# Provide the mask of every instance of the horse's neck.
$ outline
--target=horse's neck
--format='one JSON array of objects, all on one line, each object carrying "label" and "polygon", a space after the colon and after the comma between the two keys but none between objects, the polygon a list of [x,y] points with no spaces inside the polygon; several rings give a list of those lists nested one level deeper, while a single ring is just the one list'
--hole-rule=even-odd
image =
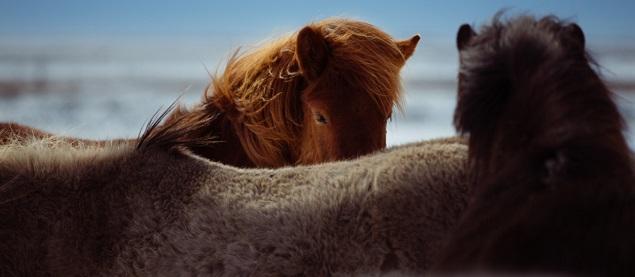
[{"label": "horse's neck", "polygon": [[253,167],[254,165],[247,155],[236,134],[231,121],[227,115],[222,111],[214,106],[210,105],[204,109],[196,109],[186,113],[182,116],[191,117],[199,116],[195,113],[207,113],[218,114],[215,118],[199,129],[190,133],[192,137],[212,139],[214,143],[203,146],[190,147],[192,152],[207,159],[225,164],[241,167]]}]

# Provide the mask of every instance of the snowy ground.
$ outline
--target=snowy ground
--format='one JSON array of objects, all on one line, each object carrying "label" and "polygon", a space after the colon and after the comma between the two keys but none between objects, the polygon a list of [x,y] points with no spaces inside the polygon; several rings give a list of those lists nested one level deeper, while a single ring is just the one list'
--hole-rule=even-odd
[{"label": "snowy ground", "polygon": [[[0,41],[0,82],[45,79],[50,84],[45,88],[30,88],[18,94],[0,93],[0,121],[13,121],[40,128],[54,133],[80,137],[104,139],[136,136],[143,125],[158,108],[165,107],[183,93],[182,102],[192,104],[197,102],[208,79],[206,67],[213,72],[239,42],[233,41],[217,44],[205,41],[180,45],[155,42],[133,42],[114,44],[104,41],[70,41],[45,44],[40,41]],[[424,42],[403,72],[405,88],[405,113],[394,116],[388,130],[388,144],[392,145],[454,134],[452,115],[455,103],[454,77],[456,73],[456,54],[449,40],[443,43]],[[596,47],[597,58],[603,66],[603,73],[609,81],[635,81],[635,44],[626,47]],[[619,96],[617,101],[631,128],[627,134],[632,146],[635,145],[635,91],[618,91]]]}]

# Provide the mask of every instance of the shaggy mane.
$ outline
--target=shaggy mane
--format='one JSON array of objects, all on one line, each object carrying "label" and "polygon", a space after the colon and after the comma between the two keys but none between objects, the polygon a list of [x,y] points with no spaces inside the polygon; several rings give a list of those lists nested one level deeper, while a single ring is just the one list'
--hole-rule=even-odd
[{"label": "shaggy mane", "polygon": [[[206,92],[203,105],[195,107],[191,112],[173,103],[164,112],[155,114],[139,136],[133,149],[142,152],[154,149],[189,149],[208,146],[215,142],[214,134],[195,136],[191,134],[205,130],[223,113],[230,119],[236,134],[250,159],[257,164],[285,164],[288,145],[296,145],[303,117],[299,92],[308,86],[300,74],[295,52],[297,32],[269,43],[252,51],[241,53],[237,51],[229,60],[223,74],[214,77]],[[320,80],[330,85],[335,78],[347,77],[346,81],[357,88],[368,93],[386,117],[390,114],[394,105],[400,107],[400,84],[398,75],[401,65],[395,64],[395,60],[407,60],[390,36],[367,23],[338,18],[323,20],[309,25],[327,40],[331,49],[328,63]],[[97,147],[79,142],[71,142],[50,138],[11,142],[1,148],[1,162],[3,167],[8,167],[42,171],[68,164],[68,168],[91,157],[100,157],[129,148],[130,142],[103,142]]]},{"label": "shaggy mane", "polygon": [[441,255],[439,267],[444,270],[493,270],[505,272],[548,273],[600,276],[633,276],[634,239],[635,179],[629,149],[623,135],[624,122],[610,92],[596,72],[591,59],[586,51],[584,33],[577,24],[561,21],[554,17],[535,18],[521,15],[505,22],[496,17],[493,22],[476,33],[467,25],[462,25],[457,34],[457,46],[460,52],[459,95],[455,116],[456,130],[469,135],[469,173],[472,184],[472,200]]},{"label": "shaggy mane", "polygon": [[[521,149],[528,143],[556,144],[570,139],[593,136],[604,133],[621,132],[625,125],[612,100],[613,94],[604,84],[595,69],[597,65],[584,48],[576,52],[571,50],[574,39],[567,31],[568,22],[549,15],[538,20],[530,16],[519,16],[509,21],[501,19],[503,13],[498,13],[490,24],[481,28],[470,44],[475,45],[461,54],[462,64],[459,74],[459,99],[454,117],[454,124],[461,133],[479,137],[479,140],[470,140],[470,155],[478,168],[484,169],[489,160],[496,158],[490,156],[493,145],[501,144],[500,137],[518,136],[537,137],[534,141],[516,140],[521,145],[509,145]],[[598,93],[580,96],[580,91],[594,91]],[[582,122],[594,128],[581,128],[575,125]],[[512,120],[501,118],[500,114],[507,114]],[[513,110],[505,110],[506,105],[513,106]],[[554,120],[548,123],[543,120],[548,117]],[[523,122],[522,126],[514,125],[514,122]],[[577,114],[577,121],[569,120]],[[515,104],[508,104],[512,100]]]},{"label": "shaggy mane", "polygon": [[142,152],[152,149],[160,149],[169,150],[177,147],[188,148],[206,146],[215,142],[214,137],[202,137],[190,136],[189,134],[198,130],[210,124],[218,115],[218,113],[207,113],[199,112],[191,113],[196,116],[182,117],[184,108],[178,104],[178,99],[162,112],[159,110],[152,116],[138,137],[135,149]]},{"label": "shaggy mane", "polygon": [[[249,158],[259,164],[284,164],[284,146],[293,144],[299,133],[302,122],[302,108],[300,104],[300,91],[306,87],[306,83],[301,75],[295,57],[297,32],[241,54],[238,50],[229,60],[222,75],[213,77],[211,85],[207,89],[204,101],[206,106],[213,111],[219,109],[230,117],[236,132]],[[370,24],[343,19],[327,19],[309,25],[322,34],[332,47],[329,63],[324,71],[325,81],[330,76],[351,76],[348,80],[361,90],[368,92],[385,116],[389,115],[394,104],[400,107],[400,87],[398,78],[388,73],[399,72],[400,67],[394,64],[395,57],[406,59],[390,37]]]}]

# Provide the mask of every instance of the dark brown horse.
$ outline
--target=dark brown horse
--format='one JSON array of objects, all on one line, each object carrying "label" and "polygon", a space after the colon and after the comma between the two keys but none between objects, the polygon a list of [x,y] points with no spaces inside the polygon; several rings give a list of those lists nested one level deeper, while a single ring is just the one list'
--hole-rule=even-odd
[{"label": "dark brown horse", "polygon": [[620,275],[635,276],[635,180],[627,145],[622,134],[624,124],[610,92],[594,70],[593,61],[586,52],[584,34],[578,25],[561,21],[553,17],[535,19],[529,16],[522,16],[506,21],[497,16],[490,25],[483,27],[478,34],[467,24],[460,27],[457,37],[457,45],[460,53],[459,94],[454,122],[459,132],[469,135],[469,163],[474,192],[467,211],[456,228],[438,265],[439,270],[462,271],[474,270],[487,271],[580,274],[609,276]]},{"label": "dark brown horse", "polygon": [[179,108],[167,119],[166,128],[173,128],[172,124],[190,124],[188,139],[197,140],[208,138],[216,142],[192,149],[195,153],[215,161],[242,167],[275,167],[297,164],[310,164],[356,157],[385,147],[386,125],[394,106],[398,105],[400,97],[400,84],[399,73],[406,60],[412,55],[419,40],[418,34],[404,41],[395,41],[390,36],[368,23],[344,19],[326,19],[308,25],[298,32],[266,44],[249,52],[235,55],[229,60],[224,72],[214,78],[204,95],[202,103],[190,109]]}]

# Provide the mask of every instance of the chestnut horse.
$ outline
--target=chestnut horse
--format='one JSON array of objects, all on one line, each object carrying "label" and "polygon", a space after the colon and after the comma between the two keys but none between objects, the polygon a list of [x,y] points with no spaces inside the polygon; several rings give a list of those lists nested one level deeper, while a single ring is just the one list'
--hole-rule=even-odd
[{"label": "chestnut horse", "polygon": [[368,23],[344,19],[326,19],[308,25],[298,32],[269,43],[246,53],[236,53],[228,62],[224,72],[214,78],[204,94],[202,103],[190,109],[179,107],[168,118],[165,128],[172,128],[171,124],[187,124],[200,127],[190,128],[188,139],[198,140],[205,138],[216,141],[190,149],[195,153],[212,160],[241,167],[275,167],[297,164],[309,164],[356,157],[385,147],[386,125],[394,107],[400,101],[400,70],[413,53],[420,38],[418,34],[407,40],[395,41],[390,36]]},{"label": "chestnut horse", "polygon": [[458,131],[469,135],[469,172],[474,193],[466,212],[455,230],[438,265],[439,270],[463,271],[467,270],[612,276],[620,275],[635,276],[635,180],[628,147],[622,133],[624,124],[610,92],[594,70],[594,63],[586,51],[584,34],[578,25],[561,21],[554,17],[534,18],[526,15],[504,21],[498,15],[489,26],[484,26],[478,34],[468,25],[462,25],[457,34],[457,44],[460,54],[458,101],[454,120]]},{"label": "chestnut horse", "polygon": [[385,147],[386,123],[400,98],[399,72],[407,59],[412,55],[419,40],[418,34],[405,41],[395,41],[388,35],[368,23],[343,19],[327,19],[310,24],[297,33],[270,43],[251,52],[234,55],[229,61],[223,74],[214,78],[207,90],[202,103],[191,110],[178,109],[170,118],[187,118],[181,122],[206,120],[210,122],[202,128],[190,131],[192,137],[214,137],[220,142],[193,149],[195,153],[213,160],[239,166],[275,167],[293,164],[309,164],[356,157]]}]

